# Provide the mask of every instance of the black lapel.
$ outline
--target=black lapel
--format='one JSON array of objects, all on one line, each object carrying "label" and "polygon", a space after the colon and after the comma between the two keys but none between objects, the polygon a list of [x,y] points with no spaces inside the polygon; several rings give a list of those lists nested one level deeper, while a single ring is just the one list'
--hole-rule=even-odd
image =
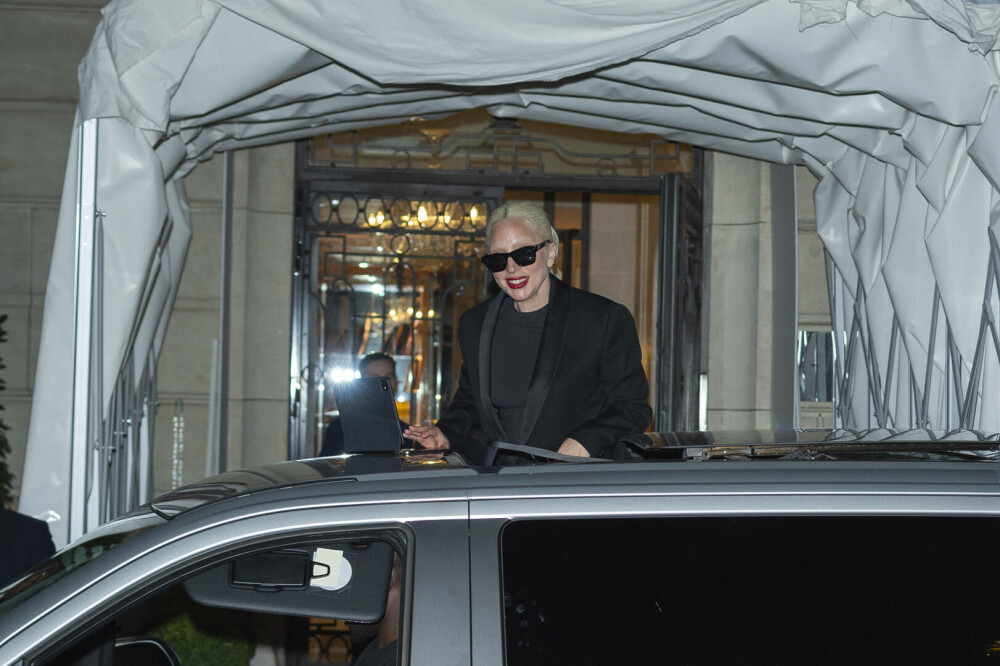
[{"label": "black lapel", "polygon": [[543,405],[550,389],[560,360],[561,352],[567,326],[567,314],[570,295],[570,289],[555,277],[550,275],[550,290],[548,307],[534,371],[528,392],[520,437],[516,443],[526,443],[539,417]]},{"label": "black lapel", "polygon": [[480,334],[478,361],[479,375],[477,403],[481,406],[480,418],[484,421],[483,425],[488,435],[496,434],[499,441],[508,441],[509,437],[504,429],[491,400],[491,378],[490,371],[492,351],[492,343],[501,304],[506,297],[505,293],[501,292],[493,298],[485,315]]}]

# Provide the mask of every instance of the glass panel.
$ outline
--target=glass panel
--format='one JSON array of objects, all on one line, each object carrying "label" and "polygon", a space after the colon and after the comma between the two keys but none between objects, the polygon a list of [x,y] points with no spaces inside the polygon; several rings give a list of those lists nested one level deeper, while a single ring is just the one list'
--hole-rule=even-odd
[{"label": "glass panel", "polygon": [[310,454],[320,450],[324,430],[338,412],[332,384],[357,377],[358,363],[365,355],[378,352],[393,356],[398,381],[396,398],[400,419],[409,423],[436,419],[455,393],[462,358],[454,342],[459,316],[486,295],[485,274],[478,259],[489,208],[486,201],[433,198],[409,199],[396,196],[314,195],[311,210],[313,229],[324,232],[314,236],[312,251],[316,264],[309,292],[315,296],[313,335],[308,373],[303,378],[310,391],[310,404],[316,405]]},{"label": "glass panel", "polygon": [[[70,645],[60,646],[52,640],[44,648],[59,653],[42,657],[38,664],[132,664],[127,647],[139,641],[154,642],[164,648],[160,653],[177,655],[172,663],[211,664],[286,663],[290,664],[355,663],[364,652],[368,663],[397,664],[408,648],[400,639],[400,629],[405,617],[404,536],[361,533],[331,534],[328,539],[276,544],[270,552],[302,552],[311,575],[307,590],[246,586],[231,582],[231,552],[203,564],[217,566],[219,575],[206,582],[213,569],[199,568],[199,573],[183,581],[165,582],[154,576],[137,584],[128,596],[113,600],[113,617],[84,636],[74,636]],[[336,618],[351,616],[330,612],[323,618],[309,617],[311,611],[327,602],[347,613],[363,605],[371,608],[374,621],[354,622]],[[156,664],[157,651],[152,644],[140,652],[146,666]],[[67,615],[75,626],[83,626],[85,618]],[[378,549],[378,557],[365,557],[364,552],[373,553]],[[237,562],[249,557],[243,553]]]},{"label": "glass panel", "polygon": [[811,331],[799,330],[799,367],[800,401],[805,402],[832,402],[834,386],[833,356],[834,348],[833,333],[829,331]]}]

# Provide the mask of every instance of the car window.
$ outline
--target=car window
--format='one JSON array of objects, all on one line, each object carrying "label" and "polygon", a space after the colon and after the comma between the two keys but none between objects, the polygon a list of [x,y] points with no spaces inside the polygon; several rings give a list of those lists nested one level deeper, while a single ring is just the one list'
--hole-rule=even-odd
[{"label": "car window", "polygon": [[296,663],[329,662],[331,656],[353,664],[396,664],[402,651],[399,638],[402,619],[405,540],[399,535],[383,538],[373,533],[340,534],[333,538],[297,543],[284,543],[262,550],[219,557],[214,564],[155,591],[136,592],[131,603],[124,602],[119,612],[71,644],[45,654],[41,664],[138,663],[148,666],[159,664],[229,664],[284,663],[290,654]]},{"label": "car window", "polygon": [[995,518],[941,517],[852,517],[775,517],[528,520],[508,523],[501,535],[505,660],[510,665],[586,663],[615,664],[705,664],[992,663],[1000,653],[1000,584],[987,565],[1000,544],[1000,522]]}]

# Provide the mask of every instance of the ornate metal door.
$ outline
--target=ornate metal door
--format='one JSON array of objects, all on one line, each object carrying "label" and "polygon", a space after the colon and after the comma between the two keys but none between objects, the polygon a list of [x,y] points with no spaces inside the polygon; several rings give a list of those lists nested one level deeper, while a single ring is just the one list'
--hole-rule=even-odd
[{"label": "ornate metal door", "polygon": [[395,358],[399,389],[396,397],[401,419],[410,423],[436,419],[454,392],[461,358],[452,349],[459,314],[485,296],[487,287],[477,259],[487,216],[502,199],[502,189],[302,180],[297,196],[292,376],[291,456],[310,457],[317,454],[328,418],[337,412],[331,385],[354,377],[358,362],[366,353],[383,352]]}]

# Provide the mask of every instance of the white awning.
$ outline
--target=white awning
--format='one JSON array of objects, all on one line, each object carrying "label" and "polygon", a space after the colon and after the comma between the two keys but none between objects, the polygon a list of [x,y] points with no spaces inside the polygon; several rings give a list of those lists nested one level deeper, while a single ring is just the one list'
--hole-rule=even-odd
[{"label": "white awning", "polygon": [[[980,339],[990,257],[989,227],[1000,233],[1000,113],[997,109],[999,6],[990,2],[903,0],[574,0],[338,0],[118,0],[108,5],[80,71],[79,120],[100,118],[98,199],[108,218],[105,291],[117,297],[106,305],[104,388],[110,387],[133,340],[136,360],[156,352],[184,259],[190,228],[180,177],[217,152],[486,106],[492,114],[626,132],[643,132],[757,159],[805,165],[821,180],[815,198],[819,231],[848,289],[840,324],[849,330],[854,299],[860,298],[880,374],[888,374],[888,343],[895,319],[907,357],[919,367],[907,378],[937,406],[948,389],[943,333],[931,344],[935,288],[943,308],[938,330],[951,329],[966,380]],[[58,454],[69,447],[72,331],[72,291],[75,155],[71,155],[49,280],[25,471],[23,511],[65,513],[65,489]],[[977,426],[1000,431],[1000,370],[995,349],[986,356]],[[142,309],[151,280],[159,281],[157,299]],[[172,223],[169,251],[164,253],[161,232]],[[163,269],[151,277],[148,269],[158,251]],[[930,386],[923,368],[929,355],[933,360]]]}]

